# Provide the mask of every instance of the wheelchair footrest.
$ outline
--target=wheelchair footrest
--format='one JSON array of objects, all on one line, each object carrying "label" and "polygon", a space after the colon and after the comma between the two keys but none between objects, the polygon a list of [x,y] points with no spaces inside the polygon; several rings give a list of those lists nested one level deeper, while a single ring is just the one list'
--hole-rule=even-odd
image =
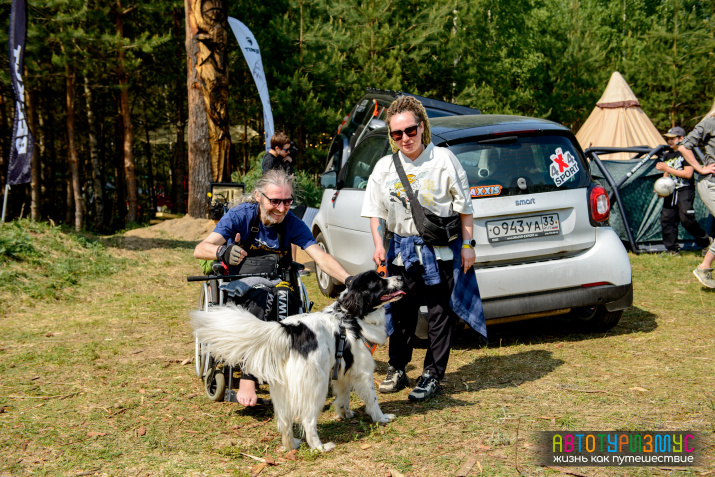
[{"label": "wheelchair footrest", "polygon": [[[236,390],[228,390],[227,388],[224,398],[224,402],[229,402],[238,403]],[[272,405],[271,401],[272,400],[258,397],[256,405],[261,405],[268,406]]]}]

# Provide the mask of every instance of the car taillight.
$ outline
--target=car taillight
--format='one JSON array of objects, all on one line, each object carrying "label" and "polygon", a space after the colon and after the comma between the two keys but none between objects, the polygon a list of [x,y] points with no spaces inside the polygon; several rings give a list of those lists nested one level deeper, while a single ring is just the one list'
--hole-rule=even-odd
[{"label": "car taillight", "polygon": [[591,188],[589,192],[589,206],[591,218],[593,221],[597,223],[606,221],[609,217],[610,213],[610,203],[606,189],[603,187],[598,185]]}]

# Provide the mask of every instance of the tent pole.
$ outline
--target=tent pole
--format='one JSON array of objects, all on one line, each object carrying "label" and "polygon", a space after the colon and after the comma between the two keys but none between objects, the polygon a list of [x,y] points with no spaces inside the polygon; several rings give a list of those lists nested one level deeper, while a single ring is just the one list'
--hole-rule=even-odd
[{"label": "tent pole", "polygon": [[633,237],[630,227],[625,208],[620,197],[619,189],[619,185],[616,184],[609,172],[605,167],[596,153],[592,151],[587,151],[587,154],[594,160],[601,171],[612,190],[614,196],[621,211],[627,237],[633,253],[638,254],[640,253],[639,249]]}]

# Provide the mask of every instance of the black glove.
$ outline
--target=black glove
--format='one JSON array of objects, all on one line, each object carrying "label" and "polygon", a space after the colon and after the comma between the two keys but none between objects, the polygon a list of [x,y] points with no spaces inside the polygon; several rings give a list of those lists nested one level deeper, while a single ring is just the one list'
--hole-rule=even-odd
[{"label": "black glove", "polygon": [[223,245],[216,251],[217,259],[229,265],[238,265],[242,259],[241,254],[242,250],[239,245],[234,243],[228,246]]}]

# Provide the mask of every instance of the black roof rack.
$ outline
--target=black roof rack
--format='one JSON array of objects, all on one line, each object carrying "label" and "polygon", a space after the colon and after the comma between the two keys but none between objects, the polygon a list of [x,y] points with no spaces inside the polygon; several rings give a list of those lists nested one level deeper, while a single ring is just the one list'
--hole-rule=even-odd
[{"label": "black roof rack", "polygon": [[443,101],[425,97],[401,91],[383,90],[383,89],[368,87],[366,89],[367,93],[383,95],[395,99],[403,95],[413,97],[417,99],[427,108],[446,111],[461,115],[476,114],[481,114],[480,110],[464,106]]}]

